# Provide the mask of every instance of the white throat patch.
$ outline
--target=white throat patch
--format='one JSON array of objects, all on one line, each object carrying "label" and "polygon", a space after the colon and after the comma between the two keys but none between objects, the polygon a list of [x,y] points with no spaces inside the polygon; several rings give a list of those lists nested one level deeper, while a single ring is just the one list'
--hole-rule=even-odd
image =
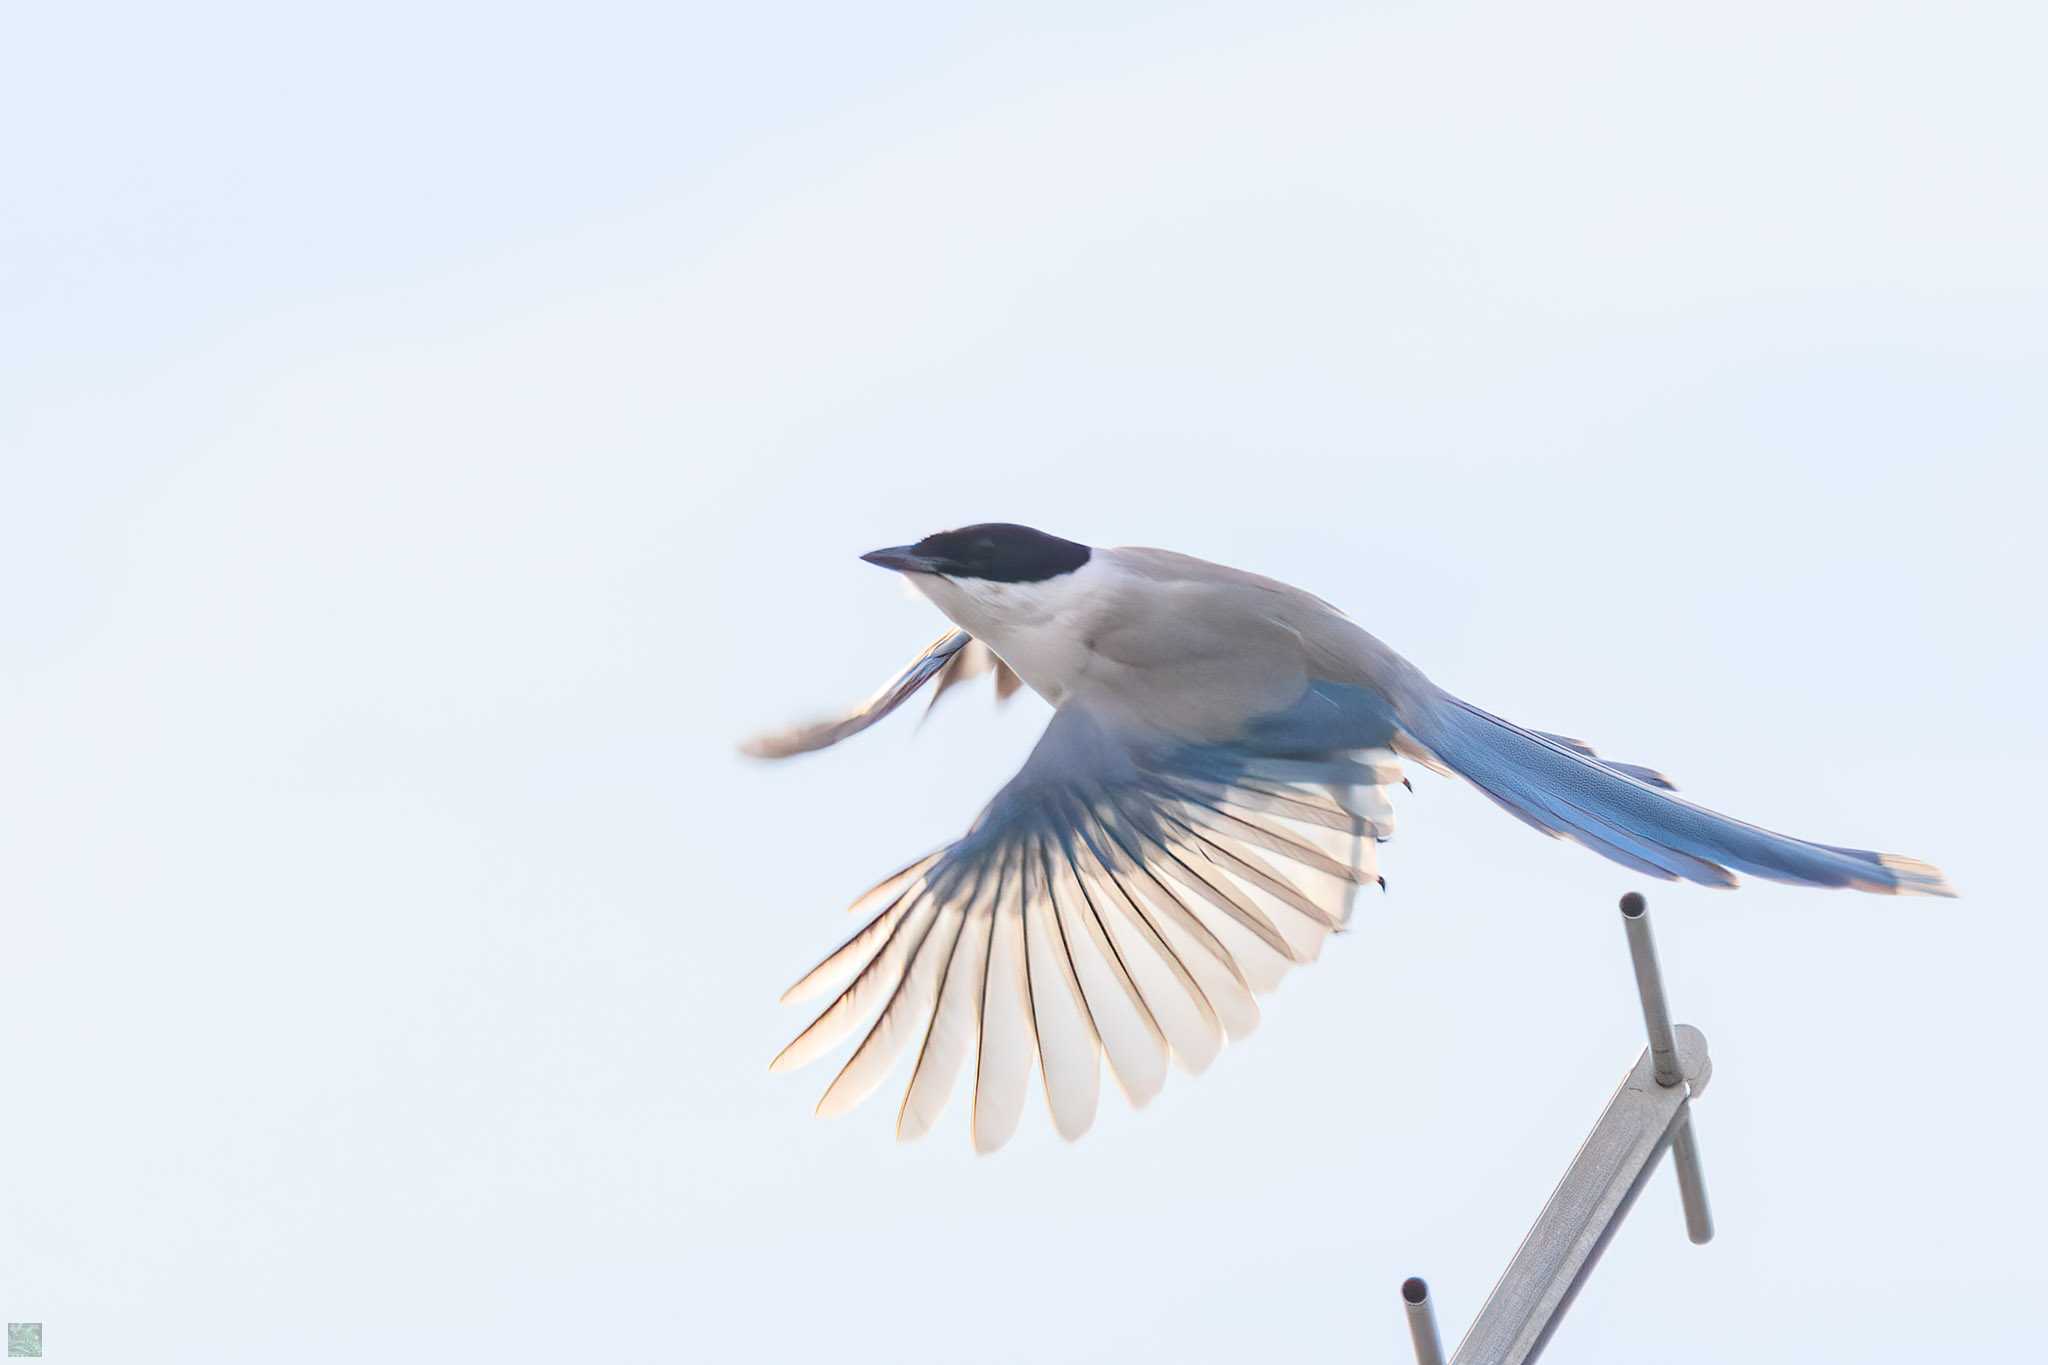
[{"label": "white throat patch", "polygon": [[1057,706],[1086,661],[1087,621],[1094,613],[1109,576],[1098,566],[1099,556],[1075,571],[1030,584],[912,575],[910,581],[950,619],[988,645],[1033,689]]}]

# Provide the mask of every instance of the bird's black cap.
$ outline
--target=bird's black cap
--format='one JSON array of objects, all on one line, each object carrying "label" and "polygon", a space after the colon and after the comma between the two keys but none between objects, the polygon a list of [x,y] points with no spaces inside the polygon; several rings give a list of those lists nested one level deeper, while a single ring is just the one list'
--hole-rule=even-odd
[{"label": "bird's black cap", "polygon": [[933,573],[949,577],[1009,583],[1041,582],[1080,568],[1090,559],[1090,547],[1019,525],[1004,523],[984,523],[930,535],[913,545],[885,548],[861,556],[865,561],[903,572]]}]

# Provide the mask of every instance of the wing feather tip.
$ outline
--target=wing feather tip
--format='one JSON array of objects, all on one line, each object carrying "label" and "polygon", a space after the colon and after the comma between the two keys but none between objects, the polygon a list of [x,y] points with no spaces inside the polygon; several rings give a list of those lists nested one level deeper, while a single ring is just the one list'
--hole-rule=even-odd
[{"label": "wing feather tip", "polygon": [[1108,1070],[1118,1091],[1133,1110],[1142,1110],[1164,1090],[1166,1077],[1165,1073],[1166,1061],[1161,1059],[1158,1075],[1141,1077],[1135,1082],[1129,1081],[1112,1066]]}]

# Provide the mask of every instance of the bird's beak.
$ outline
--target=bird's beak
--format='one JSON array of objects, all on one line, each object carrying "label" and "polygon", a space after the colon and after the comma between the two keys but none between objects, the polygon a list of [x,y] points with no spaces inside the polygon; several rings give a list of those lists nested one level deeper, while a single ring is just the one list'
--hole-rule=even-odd
[{"label": "bird's beak", "polygon": [[935,574],[940,572],[937,562],[917,553],[914,546],[905,545],[875,550],[859,556],[864,561],[885,568],[905,573],[918,573]]}]

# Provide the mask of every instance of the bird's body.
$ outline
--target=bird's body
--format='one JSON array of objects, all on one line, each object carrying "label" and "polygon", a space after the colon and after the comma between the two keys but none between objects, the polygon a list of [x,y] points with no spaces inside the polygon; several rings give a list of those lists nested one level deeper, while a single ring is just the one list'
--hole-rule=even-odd
[{"label": "bird's body", "polygon": [[822,747],[885,715],[932,676],[954,682],[977,642],[1056,709],[1038,748],[961,840],[883,882],[862,903],[881,913],[790,993],[797,998],[853,972],[833,1006],[777,1059],[778,1068],[814,1057],[878,1007],[880,1014],[819,1107],[834,1112],[870,1092],[919,1024],[924,1036],[898,1130],[909,1137],[930,1126],[972,1039],[978,1039],[974,1139],[986,1151],[1013,1131],[1034,1056],[1059,1130],[1074,1137],[1093,1119],[1099,1052],[1136,1103],[1156,1092],[1169,1054],[1195,1070],[1257,1019],[1252,999],[1345,922],[1355,885],[1376,877],[1376,847],[1393,829],[1386,789],[1400,781],[1397,755],[1464,777],[1520,820],[1652,876],[1729,887],[1737,870],[1784,882],[1951,895],[1939,872],[1921,862],[1781,836],[1681,801],[1653,770],[1601,760],[1580,742],[1515,726],[1451,696],[1326,601],[1277,581],[1163,550],[1092,549],[1016,526],[975,526],[867,557],[904,573],[956,626],[853,718],[758,744],[769,755]]},{"label": "bird's body", "polygon": [[953,622],[990,646],[1031,688],[1056,708],[1071,702],[1097,714],[1184,739],[1228,740],[1255,717],[1283,710],[1303,696],[1311,679],[1370,687],[1393,707],[1422,695],[1428,684],[1419,672],[1327,602],[1283,583],[1163,549],[1096,549],[1082,568],[1039,583],[998,583],[917,573],[909,581]]}]

